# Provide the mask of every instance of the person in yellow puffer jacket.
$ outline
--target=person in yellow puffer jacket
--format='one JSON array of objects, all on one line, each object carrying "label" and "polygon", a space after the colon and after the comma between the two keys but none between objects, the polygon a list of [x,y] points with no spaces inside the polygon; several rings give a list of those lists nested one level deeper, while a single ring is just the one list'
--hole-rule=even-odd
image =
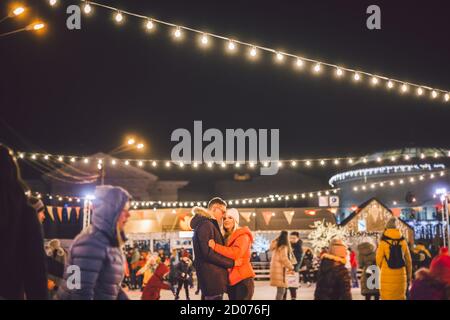
[{"label": "person in yellow puffer jacket", "polygon": [[[382,238],[379,243],[376,254],[376,260],[377,266],[381,269],[380,278],[380,296],[381,300],[406,300],[407,286],[410,282],[412,274],[412,264],[410,252],[406,241],[397,227],[397,218],[391,218],[388,222]],[[401,247],[404,263],[404,267],[393,269],[388,266],[388,262],[390,254],[390,250],[391,246],[395,240],[400,240]]]}]

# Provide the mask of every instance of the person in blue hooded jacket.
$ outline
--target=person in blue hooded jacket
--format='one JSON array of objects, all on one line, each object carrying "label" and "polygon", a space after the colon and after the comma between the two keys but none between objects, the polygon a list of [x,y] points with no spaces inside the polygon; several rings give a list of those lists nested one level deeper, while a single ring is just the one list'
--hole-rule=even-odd
[{"label": "person in blue hooded jacket", "polygon": [[[93,203],[92,224],[76,237],[70,249],[63,282],[56,296],[57,300],[127,300],[128,298],[121,286],[124,275],[124,257],[121,248],[125,240],[124,227],[130,215],[128,211],[131,196],[127,191],[119,187],[109,186],[97,186]],[[75,274],[72,269],[68,270],[67,266],[78,266],[80,271],[80,286],[77,286],[73,279]]]}]

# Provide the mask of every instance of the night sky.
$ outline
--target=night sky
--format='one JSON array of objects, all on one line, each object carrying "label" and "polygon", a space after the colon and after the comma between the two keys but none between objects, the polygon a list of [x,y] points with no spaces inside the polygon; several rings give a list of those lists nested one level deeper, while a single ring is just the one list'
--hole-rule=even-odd
[{"label": "night sky", "polygon": [[[48,31],[42,36],[26,33],[0,39],[0,140],[14,148],[62,154],[84,155],[112,149],[122,142],[125,134],[136,133],[150,145],[145,157],[167,159],[174,144],[170,140],[170,133],[177,128],[193,129],[193,120],[202,120],[204,128],[280,128],[280,157],[359,155],[393,148],[415,146],[448,147],[450,104],[389,92],[384,88],[373,89],[366,82],[356,85],[348,79],[336,81],[330,71],[318,77],[308,71],[296,72],[290,63],[276,66],[271,55],[263,54],[257,62],[248,61],[242,46],[238,54],[231,56],[225,53],[224,43],[216,40],[210,50],[201,50],[192,35],[177,43],[170,36],[171,29],[159,25],[154,33],[146,33],[140,20],[129,17],[122,26],[115,25],[110,11],[96,7],[93,16],[82,19],[82,31],[68,31],[65,26],[65,7],[51,8],[46,1],[28,0],[33,16],[39,16],[48,23]],[[450,3],[446,1],[309,1],[229,1],[169,0],[159,1],[117,0],[107,2],[112,6],[211,32],[345,66],[443,89],[450,89],[450,41]],[[382,30],[371,31],[366,28],[366,6],[376,3],[382,9]],[[0,33],[25,25],[25,21],[10,20],[0,24]],[[8,1],[1,1],[0,11],[4,17]],[[64,1],[68,4],[79,1]]]}]

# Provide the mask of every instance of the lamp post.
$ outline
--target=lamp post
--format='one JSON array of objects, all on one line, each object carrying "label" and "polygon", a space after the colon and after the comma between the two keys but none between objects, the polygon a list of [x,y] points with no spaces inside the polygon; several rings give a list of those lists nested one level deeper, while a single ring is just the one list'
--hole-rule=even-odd
[{"label": "lamp post", "polygon": [[0,18],[0,23],[1,23],[10,18],[13,18],[22,15],[25,11],[26,10],[25,7],[21,6],[16,6],[16,7],[12,9],[8,15],[1,19]]},{"label": "lamp post", "polygon": [[45,24],[41,22],[36,22],[38,23],[34,23],[22,28],[8,32],[0,34],[0,38],[4,37],[18,33],[26,31],[38,31],[44,28],[45,28]]}]

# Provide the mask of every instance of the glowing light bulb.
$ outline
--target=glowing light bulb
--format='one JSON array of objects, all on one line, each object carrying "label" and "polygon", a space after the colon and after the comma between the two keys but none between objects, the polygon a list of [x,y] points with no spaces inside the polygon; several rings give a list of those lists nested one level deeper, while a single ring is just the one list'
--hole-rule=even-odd
[{"label": "glowing light bulb", "polygon": [[[283,164],[280,160],[278,163],[278,167],[281,168],[283,167]],[[448,153],[450,154],[450,152]],[[450,155],[449,155],[449,156],[450,156]]]},{"label": "glowing light bulb", "polygon": [[450,99],[450,96],[447,92],[444,96],[444,99],[447,103]]},{"label": "glowing light bulb", "polygon": [[208,44],[209,40],[207,35],[205,33],[203,36],[202,34],[201,41],[202,45],[206,46]]},{"label": "glowing light bulb", "polygon": [[401,92],[404,93],[406,93],[408,90],[408,85],[406,84],[402,84],[401,88]]},{"label": "glowing light bulb", "polygon": [[87,158],[86,158],[82,161],[86,164],[89,163],[89,159]]},{"label": "glowing light bulb", "polygon": [[168,160],[165,164],[165,165],[168,169],[171,165],[171,164]]},{"label": "glowing light bulb", "polygon": [[394,163],[396,159],[393,155],[391,158],[392,163],[393,161]]},{"label": "glowing light bulb", "polygon": [[252,57],[256,57],[257,53],[257,51],[255,47],[252,47],[251,51],[250,49],[250,56]]},{"label": "glowing light bulb", "polygon": [[25,9],[24,7],[20,7],[20,6],[16,8],[11,12],[16,16],[18,16],[24,13]]},{"label": "glowing light bulb", "polygon": [[373,85],[377,85],[379,82],[378,78],[374,76],[371,81]]},{"label": "glowing light bulb", "polygon": [[226,163],[224,162],[222,162],[221,165],[222,168],[226,168]]},{"label": "glowing light bulb", "polygon": [[32,155],[31,157],[34,161],[36,159],[36,155]]},{"label": "glowing light bulb", "polygon": [[418,88],[417,91],[417,95],[419,96],[423,95],[423,89],[422,88]]},{"label": "glowing light bulb", "polygon": [[353,162],[353,159],[349,159],[348,162],[350,164],[354,163]]},{"label": "glowing light bulb", "polygon": [[235,165],[236,168],[239,168],[240,167],[240,163],[238,162],[236,162]]},{"label": "glowing light bulb", "polygon": [[177,27],[175,31],[174,30],[174,34],[175,38],[181,38],[181,31],[180,27]]},{"label": "glowing light bulb", "polygon": [[125,163],[126,167],[127,166],[130,164],[129,160],[126,160]]},{"label": "glowing light bulb", "polygon": [[155,161],[152,162],[152,167],[156,167],[157,166],[157,162]]},{"label": "glowing light bulb", "polygon": [[323,160],[321,160],[320,163],[321,166],[324,166],[325,165],[325,161]]},{"label": "glowing light bulb", "polygon": [[291,164],[292,167],[296,167],[297,166],[297,162],[296,161],[292,161]]},{"label": "glowing light bulb", "polygon": [[344,73],[342,69],[341,68],[337,68],[336,71],[336,76],[339,77],[343,76],[343,72]]},{"label": "glowing light bulb", "polygon": [[45,26],[45,24],[43,23],[36,23],[32,26],[33,30],[35,30],[36,31],[44,28]]},{"label": "glowing light bulb", "polygon": [[228,43],[227,47],[229,51],[234,51],[236,49],[236,45],[231,39]]},{"label": "glowing light bulb", "polygon": [[115,166],[117,162],[116,160],[112,160],[111,163],[114,167]]},{"label": "glowing light bulb", "polygon": [[150,18],[146,23],[146,29],[148,30],[152,30],[154,28],[154,24],[152,20]]},{"label": "glowing light bulb", "polygon": [[57,0],[49,0],[49,4],[52,6],[55,6],[57,4]]},{"label": "glowing light bulb", "polygon": [[311,166],[311,161],[307,160],[309,161],[306,161],[306,166],[309,166],[307,167]]},{"label": "glowing light bulb", "polygon": [[302,68],[304,64],[304,61],[302,59],[298,58],[297,59],[295,63],[298,68]]},{"label": "glowing light bulb", "polygon": [[339,165],[339,160],[337,159],[335,159],[334,162],[335,165]]},{"label": "glowing light bulb", "polygon": [[63,161],[63,157],[61,155],[59,158],[58,156],[58,161],[62,162]]},{"label": "glowing light bulb", "polygon": [[143,166],[143,162],[141,161],[139,161],[138,164],[139,167],[142,167]]},{"label": "glowing light bulb", "polygon": [[353,77],[355,81],[359,81],[361,78],[360,74],[359,73],[355,73]]},{"label": "glowing light bulb", "polygon": [[394,83],[392,81],[388,81],[387,83],[387,87],[388,89],[392,89],[394,87]]},{"label": "glowing light bulb", "polygon": [[92,12],[92,8],[90,4],[88,3],[85,4],[83,9],[84,9],[85,14],[90,14]]},{"label": "glowing light bulb", "polygon": [[431,97],[434,99],[437,98],[438,94],[434,89],[431,93]]},{"label": "glowing light bulb", "polygon": [[128,144],[129,145],[134,145],[135,143],[135,139],[131,138],[130,139],[129,138],[127,142]]},{"label": "glowing light bulb", "polygon": [[421,153],[420,158],[423,159],[425,158],[425,154],[423,153]]},{"label": "glowing light bulb", "polygon": [[44,158],[44,160],[48,160],[49,159],[49,155],[45,155]]},{"label": "glowing light bulb", "polygon": [[284,57],[283,54],[282,54],[279,52],[276,53],[276,58],[278,62],[279,62],[283,61]]},{"label": "glowing light bulb", "polygon": [[208,162],[207,165],[208,168],[212,168],[213,167],[213,163],[212,162]]},{"label": "glowing light bulb", "polygon": [[121,23],[123,20],[123,16],[121,12],[117,12],[115,16],[115,20],[117,23]]},{"label": "glowing light bulb", "polygon": [[71,161],[73,164],[76,160],[73,156],[70,161]]},{"label": "glowing light bulb", "polygon": [[317,63],[313,68],[313,69],[315,73],[319,73],[321,71],[321,67],[320,63]]}]

